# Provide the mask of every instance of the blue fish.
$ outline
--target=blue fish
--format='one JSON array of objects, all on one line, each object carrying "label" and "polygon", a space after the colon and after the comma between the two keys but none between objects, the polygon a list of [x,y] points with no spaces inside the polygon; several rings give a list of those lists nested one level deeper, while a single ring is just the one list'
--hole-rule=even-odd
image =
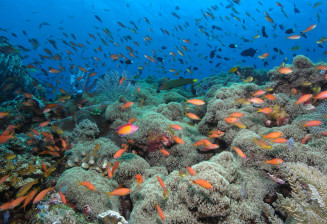
[{"label": "blue fish", "polygon": [[287,143],[289,147],[290,151],[293,151],[293,147],[294,139],[291,137],[287,142]]}]

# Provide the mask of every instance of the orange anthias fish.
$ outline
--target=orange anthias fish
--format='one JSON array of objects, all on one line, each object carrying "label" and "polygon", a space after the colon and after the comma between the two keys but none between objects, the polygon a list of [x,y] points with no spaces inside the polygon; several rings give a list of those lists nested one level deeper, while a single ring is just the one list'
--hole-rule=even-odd
[{"label": "orange anthias fish", "polygon": [[299,35],[290,35],[292,36],[288,36],[287,39],[292,39],[290,40],[299,39],[302,37]]},{"label": "orange anthias fish", "polygon": [[175,125],[170,125],[170,127],[176,130],[180,130],[180,131],[184,129],[179,125],[173,124]]},{"label": "orange anthias fish", "polygon": [[53,189],[53,187],[50,187],[42,191],[34,198],[33,203],[34,204],[38,203],[40,201],[46,196],[49,191]]},{"label": "orange anthias fish", "polygon": [[127,77],[122,77],[119,82],[119,84],[122,84],[123,82],[126,78]]},{"label": "orange anthias fish", "polygon": [[201,120],[200,117],[199,117],[196,115],[192,113],[186,113],[185,115],[191,119],[194,120]]},{"label": "orange anthias fish", "polygon": [[112,196],[123,196],[127,195],[131,193],[131,190],[127,188],[119,188],[111,192],[103,192],[109,194],[108,198],[106,199],[108,199]]},{"label": "orange anthias fish", "polygon": [[261,104],[265,102],[260,98],[252,98],[248,101],[255,104]]},{"label": "orange anthias fish", "polygon": [[127,151],[127,150],[123,148],[124,149],[119,149],[114,155],[114,159],[116,159],[120,158],[123,154],[123,153]]},{"label": "orange anthias fish", "polygon": [[272,101],[277,99],[276,98],[273,94],[266,94],[264,97],[265,99],[272,100]]},{"label": "orange anthias fish", "polygon": [[83,182],[78,181],[76,182],[90,190],[95,191],[95,188],[93,184],[88,181],[85,181]]},{"label": "orange anthias fish", "polygon": [[319,93],[319,95],[318,93],[316,97],[312,97],[314,98],[314,102],[316,102],[317,99],[326,99],[327,97],[327,90],[322,92]]},{"label": "orange anthias fish", "polygon": [[236,117],[227,117],[226,119],[225,117],[225,122],[229,124],[231,124],[237,122],[239,119]]},{"label": "orange anthias fish", "polygon": [[289,74],[293,72],[293,70],[289,68],[285,67],[282,67],[277,71],[281,74]]},{"label": "orange anthias fish", "polygon": [[38,191],[34,189],[30,191],[27,195],[23,205],[24,210],[25,212],[25,207],[30,203],[36,194],[37,192]]},{"label": "orange anthias fish", "polygon": [[308,27],[303,31],[300,33],[305,33],[310,31],[314,29],[314,27],[315,29],[317,25],[316,24],[312,24],[314,25],[311,25]]},{"label": "orange anthias fish", "polygon": [[0,186],[5,180],[6,182],[6,179],[11,175],[9,174],[6,175],[0,179]]},{"label": "orange anthias fish", "polygon": [[324,123],[318,120],[311,120],[313,121],[309,121],[304,124],[300,124],[303,125],[303,128],[308,127],[312,127],[319,126],[323,124]]},{"label": "orange anthias fish", "polygon": [[254,137],[253,136],[254,140],[253,142],[255,143],[262,148],[267,149],[271,149],[272,147],[273,146],[269,145],[270,144],[263,139],[261,139],[259,140]]},{"label": "orange anthias fish", "polygon": [[167,150],[160,148],[159,149],[160,151],[163,155],[167,156],[171,155],[170,154]]},{"label": "orange anthias fish", "polygon": [[131,134],[138,130],[139,127],[136,126],[132,124],[126,124],[124,125],[123,125],[117,128],[116,131],[118,135],[123,136]]},{"label": "orange anthias fish", "polygon": [[199,179],[197,180],[192,180],[192,182],[204,188],[209,189],[213,189],[213,187],[210,183],[203,179]]},{"label": "orange anthias fish", "polygon": [[135,181],[136,180],[138,184],[135,186],[137,187],[143,182],[143,178],[141,174],[137,174],[135,177]]},{"label": "orange anthias fish", "polygon": [[265,138],[270,139],[272,139],[279,138],[283,136],[283,133],[279,132],[272,132],[268,134],[267,133],[264,137],[263,135],[264,140]]},{"label": "orange anthias fish", "polygon": [[12,209],[16,207],[22,203],[26,198],[28,196],[21,196],[17,198],[11,202],[9,209]]},{"label": "orange anthias fish", "polygon": [[320,65],[315,68],[322,71],[326,71],[327,70],[327,66],[325,65]]},{"label": "orange anthias fish", "polygon": [[121,108],[122,110],[130,107],[135,103],[132,102],[128,102],[124,104]]},{"label": "orange anthias fish", "polygon": [[194,176],[196,173],[195,172],[191,167],[187,166],[187,168],[186,166],[187,170],[191,176]]},{"label": "orange anthias fish", "polygon": [[260,96],[266,93],[266,91],[262,90],[257,90],[254,94],[253,92],[253,96]]},{"label": "orange anthias fish", "polygon": [[273,139],[272,142],[277,143],[286,143],[288,140],[284,138],[275,138],[277,139]]},{"label": "orange anthias fish", "polygon": [[39,126],[40,127],[44,127],[50,124],[50,121],[44,121],[46,122],[42,122]]},{"label": "orange anthias fish", "polygon": [[246,157],[242,150],[241,149],[237,147],[233,147],[233,148],[241,158],[246,159]]},{"label": "orange anthias fish", "polygon": [[306,94],[302,96],[297,100],[296,104],[298,104],[296,105],[301,104],[311,99],[313,95],[311,94]]},{"label": "orange anthias fish", "polygon": [[263,163],[267,163],[273,165],[279,165],[284,163],[284,161],[282,159],[276,158],[271,160],[267,160]]},{"label": "orange anthias fish", "polygon": [[258,110],[257,112],[260,112],[265,114],[269,114],[273,112],[273,110],[271,108],[267,107],[259,109]]},{"label": "orange anthias fish", "polygon": [[165,217],[163,212],[157,203],[156,201],[156,205],[157,211],[159,215],[164,222],[165,218]]},{"label": "orange anthias fish", "polygon": [[66,204],[67,200],[66,202],[66,197],[65,196],[62,192],[60,188],[59,195],[60,193],[60,197],[63,203]]},{"label": "orange anthias fish", "polygon": [[180,144],[184,144],[184,141],[180,138],[176,136],[174,136],[174,139],[176,143]]},{"label": "orange anthias fish", "polygon": [[213,130],[209,136],[209,138],[219,138],[221,137],[226,133],[219,130],[215,131],[217,130]]},{"label": "orange anthias fish", "polygon": [[243,113],[239,112],[235,112],[231,114],[229,114],[229,117],[236,117],[237,118],[242,117],[245,115]]},{"label": "orange anthias fish", "polygon": [[186,103],[188,103],[199,106],[199,105],[203,105],[206,103],[202,100],[198,99],[189,99],[191,100],[187,100]]},{"label": "orange anthias fish", "polygon": [[10,115],[9,112],[0,112],[0,118],[6,117],[6,116]]}]

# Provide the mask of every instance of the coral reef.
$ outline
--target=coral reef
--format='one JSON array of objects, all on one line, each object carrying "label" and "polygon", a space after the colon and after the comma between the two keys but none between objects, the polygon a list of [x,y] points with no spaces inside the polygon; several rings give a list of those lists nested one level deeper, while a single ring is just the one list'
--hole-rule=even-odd
[{"label": "coral reef", "polygon": [[[67,200],[75,205],[78,209],[83,210],[84,206],[88,205],[90,208],[90,216],[95,218],[101,213],[105,212],[109,210],[119,211],[119,202],[117,197],[111,197],[109,201],[104,193],[105,192],[110,192],[118,187],[118,183],[113,180],[109,180],[96,171],[91,169],[89,170],[85,170],[79,167],[75,167],[65,171],[60,177],[57,182],[56,187],[57,191],[61,190],[65,195]],[[95,191],[90,190],[83,186],[78,184],[78,181],[82,182],[87,181],[91,182],[95,186]]]},{"label": "coral reef", "polygon": [[284,167],[288,177],[288,180],[292,190],[291,197],[284,197],[280,194],[277,194],[278,198],[276,202],[273,204],[276,208],[278,210],[285,212],[287,216],[287,221],[306,223],[326,223],[327,217],[327,211],[326,207],[327,201],[327,190],[326,185],[327,179],[326,175],[325,175],[318,170],[305,164],[301,163],[285,163]]},{"label": "coral reef", "polygon": [[326,81],[324,77],[324,73],[316,68],[317,66],[308,58],[302,55],[297,55],[293,60],[292,65],[285,65],[285,67],[290,67],[293,71],[289,74],[280,74],[278,71],[279,67],[276,67],[268,73],[271,78],[271,82],[269,84],[274,90],[275,92],[280,93],[290,93],[292,88],[300,89],[306,92],[312,92],[313,87],[318,86],[324,89],[326,86]]}]

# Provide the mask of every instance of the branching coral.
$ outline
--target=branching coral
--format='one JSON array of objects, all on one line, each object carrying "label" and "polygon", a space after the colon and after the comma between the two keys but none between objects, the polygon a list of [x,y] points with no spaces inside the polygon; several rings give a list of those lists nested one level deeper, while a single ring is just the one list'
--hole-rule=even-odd
[{"label": "branching coral", "polygon": [[[124,96],[126,97],[131,96],[131,94],[133,75],[129,73],[125,70],[121,73],[118,71],[114,70],[110,70],[103,75],[102,78],[98,79],[96,88],[96,92],[102,93],[103,98],[110,101],[114,101],[120,97],[120,96]],[[120,81],[123,77],[124,79],[123,81],[120,85]]]},{"label": "branching coral", "polygon": [[327,181],[327,177],[318,170],[305,164],[299,163],[286,163],[286,171],[288,174],[288,180],[290,184],[292,191],[291,198],[284,198],[281,194],[277,194],[278,198],[276,202],[273,204],[276,208],[276,209],[287,213],[288,216],[287,219],[295,223],[297,222],[306,223],[326,223],[327,217],[327,187],[326,185]]}]

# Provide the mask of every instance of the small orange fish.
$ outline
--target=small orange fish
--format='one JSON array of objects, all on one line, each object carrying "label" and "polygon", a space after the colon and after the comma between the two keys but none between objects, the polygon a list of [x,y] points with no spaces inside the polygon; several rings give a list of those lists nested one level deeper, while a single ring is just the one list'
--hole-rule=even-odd
[{"label": "small orange fish", "polygon": [[299,39],[302,37],[299,35],[290,35],[292,36],[288,36],[287,39],[293,39],[291,40]]},{"label": "small orange fish", "polygon": [[303,31],[300,33],[305,33],[310,31],[314,29],[314,27],[315,29],[317,25],[316,24],[312,24],[314,25],[311,25],[308,27]]},{"label": "small orange fish", "polygon": [[276,100],[276,97],[272,94],[266,94],[264,97],[264,98],[272,101]]},{"label": "small orange fish", "polygon": [[124,152],[128,151],[127,150],[123,148],[124,149],[119,149],[114,155],[114,159],[117,159],[121,157],[124,153]]},{"label": "small orange fish", "polygon": [[273,110],[271,108],[267,107],[259,109],[258,110],[257,112],[260,112],[265,114],[269,114],[273,112]]},{"label": "small orange fish", "polygon": [[256,92],[251,95],[256,96],[260,96],[266,93],[266,91],[262,90],[257,90]]},{"label": "small orange fish", "polygon": [[199,106],[199,105],[203,105],[206,103],[202,100],[198,99],[189,99],[191,100],[187,100],[186,103],[188,103]]},{"label": "small orange fish", "polygon": [[119,188],[111,192],[103,192],[109,194],[108,198],[106,199],[108,199],[112,196],[123,196],[127,195],[131,193],[131,190],[127,188]]},{"label": "small orange fish", "polygon": [[246,159],[246,157],[242,150],[241,149],[237,147],[233,147],[233,148],[237,153],[240,157]]},{"label": "small orange fish", "polygon": [[127,77],[122,77],[119,82],[120,86],[126,78]]},{"label": "small orange fish", "polygon": [[187,168],[186,166],[187,170],[191,176],[194,176],[196,173],[195,172],[191,167],[187,166]]},{"label": "small orange fish", "polygon": [[284,135],[282,134],[284,133],[278,132],[271,132],[271,133],[264,135],[263,138],[266,139],[264,138],[271,139],[279,138]]},{"label": "small orange fish", "polygon": [[280,67],[282,68],[279,68],[278,72],[281,74],[289,74],[293,72],[293,70],[289,68],[285,67]]},{"label": "small orange fish", "polygon": [[143,182],[143,178],[141,174],[137,174],[135,177],[136,180],[138,184],[135,186],[137,187]]},{"label": "small orange fish", "polygon": [[171,154],[166,150],[161,148],[159,149],[162,154],[166,156],[169,156]]},{"label": "small orange fish", "polygon": [[131,134],[138,130],[139,127],[138,127],[134,125],[129,123],[130,124],[126,124],[121,126],[116,129],[117,134],[121,136],[123,136]]},{"label": "small orange fish", "polygon": [[174,136],[174,139],[176,143],[180,144],[184,144],[184,141],[180,138],[176,136]]},{"label": "small orange fish", "polygon": [[272,142],[277,143],[286,143],[288,140],[284,138],[275,138],[277,139],[273,139]]},{"label": "small orange fish", "polygon": [[27,195],[23,205],[24,210],[25,212],[25,207],[30,203],[36,194],[37,192],[38,191],[34,189],[30,191]]},{"label": "small orange fish", "polygon": [[249,102],[256,104],[261,104],[265,102],[260,98],[255,98],[257,97],[249,99]]},{"label": "small orange fish", "polygon": [[21,196],[17,198],[11,202],[9,209],[12,209],[16,207],[22,203],[26,198],[28,196]]},{"label": "small orange fish", "polygon": [[90,190],[95,191],[95,188],[93,184],[88,181],[85,181],[83,182],[78,181],[76,182]]},{"label": "small orange fish", "polygon": [[308,134],[301,140],[301,144],[306,144],[307,141],[311,138],[312,134]]},{"label": "small orange fish", "polygon": [[109,165],[108,164],[107,169],[109,179],[112,179],[112,175],[113,177],[112,172]]},{"label": "small orange fish", "polygon": [[164,222],[165,218],[165,217],[163,212],[157,203],[156,201],[156,206],[158,214]]},{"label": "small orange fish", "polygon": [[255,143],[262,148],[267,149],[271,149],[272,147],[273,146],[269,145],[269,143],[263,139],[261,139],[259,140],[254,137],[253,136],[254,140],[253,142]]},{"label": "small orange fish", "polygon": [[194,120],[201,120],[200,117],[199,117],[196,115],[192,113],[186,113],[185,115],[191,119]]},{"label": "small orange fish", "polygon": [[139,87],[137,87],[137,92],[140,92],[141,91]]},{"label": "small orange fish", "polygon": [[53,189],[53,187],[50,187],[42,191],[34,198],[33,203],[34,204],[38,203],[40,201],[46,196],[49,191]]},{"label": "small orange fish", "polygon": [[311,99],[313,95],[311,94],[306,94],[302,96],[297,100],[296,104],[298,104],[296,105],[301,104]]},{"label": "small orange fish", "polygon": [[0,112],[0,118],[6,117],[6,116],[10,115],[9,112]]},{"label": "small orange fish", "polygon": [[209,189],[213,189],[213,187],[210,183],[203,179],[199,179],[197,180],[192,180],[192,182],[204,188]]},{"label": "small orange fish", "polygon": [[298,91],[294,88],[292,88],[292,93],[294,96],[297,92]]},{"label": "small orange fish", "polygon": [[228,117],[226,118],[225,119],[226,123],[231,124],[237,122],[239,119],[236,117]]},{"label": "small orange fish", "polygon": [[273,165],[279,165],[284,163],[284,161],[282,159],[276,158],[271,160],[267,160],[263,163],[267,163]]},{"label": "small orange fish", "polygon": [[229,114],[229,117],[236,117],[237,118],[242,117],[245,115],[243,113],[239,112],[235,112],[231,114]]},{"label": "small orange fish", "polygon": [[157,175],[157,178],[161,186],[165,191],[166,189],[165,185],[162,179]]},{"label": "small orange fish", "polygon": [[321,66],[317,66],[316,69],[323,71],[327,71],[327,66],[325,65],[319,65]]},{"label": "small orange fish", "polygon": [[265,58],[269,57],[269,53],[265,53],[263,54],[258,56],[258,58],[263,59],[267,59]]},{"label": "small orange fish", "polygon": [[122,106],[121,107],[122,110],[130,107],[133,105],[133,102],[128,102],[126,103]]},{"label": "small orange fish", "polygon": [[112,167],[112,174],[113,176],[115,171],[119,166],[119,160],[117,160]]},{"label": "small orange fish", "polygon": [[174,125],[170,125],[170,127],[176,130],[180,130],[180,131],[184,129],[179,125],[175,124]]},{"label": "small orange fish", "polygon": [[313,121],[309,121],[304,124],[300,124],[303,125],[303,128],[308,127],[312,127],[319,126],[323,124],[324,123],[318,120],[311,120]]},{"label": "small orange fish", "polygon": [[9,174],[8,174],[4,176],[0,179],[0,186],[4,181],[5,183],[6,179],[11,175]]},{"label": "small orange fish", "polygon": [[316,97],[312,97],[314,98],[314,102],[316,102],[317,99],[326,99],[327,97],[327,90],[322,92],[319,93],[319,95],[318,93]]},{"label": "small orange fish", "polygon": [[60,73],[61,71],[57,69],[52,69],[54,68],[50,69],[47,71],[50,73]]},{"label": "small orange fish", "polygon": [[46,122],[42,122],[39,126],[40,127],[44,127],[49,125],[50,123],[50,121],[44,121]]},{"label": "small orange fish", "polygon": [[7,202],[1,205],[0,207],[0,211],[4,211],[9,209],[11,205],[11,204],[13,201],[14,200]]},{"label": "small orange fish", "polygon": [[60,197],[61,199],[64,204],[66,204],[67,200],[66,202],[66,197],[65,196],[62,192],[61,190],[59,191]]}]

